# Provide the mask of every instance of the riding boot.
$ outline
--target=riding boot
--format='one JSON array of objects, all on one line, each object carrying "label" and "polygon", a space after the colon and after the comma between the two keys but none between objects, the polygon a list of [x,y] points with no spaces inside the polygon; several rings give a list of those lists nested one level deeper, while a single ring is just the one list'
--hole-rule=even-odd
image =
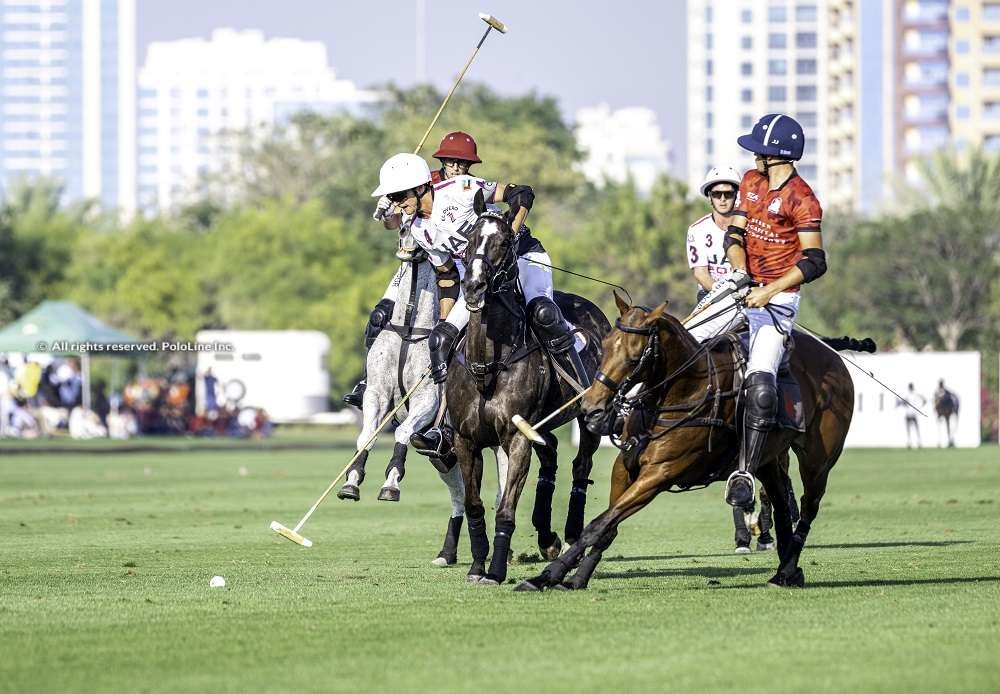
[{"label": "riding boot", "polygon": [[453,449],[454,432],[450,426],[446,424],[437,427],[432,427],[422,432],[414,432],[410,438],[410,443],[417,453],[428,456],[433,466],[442,474],[449,472],[457,463],[457,457]]},{"label": "riding boot", "polygon": [[[370,350],[381,331],[391,318],[395,304],[393,300],[383,298],[377,304],[371,313],[365,329],[365,351]],[[360,409],[363,407],[363,398],[367,384],[367,365],[362,378],[354,387],[351,392],[343,396],[343,402]]]},{"label": "riding boot", "polygon": [[543,340],[549,352],[570,375],[585,389],[591,384],[591,378],[575,348],[575,339],[573,331],[562,315],[560,310],[553,300],[545,296],[538,296],[528,303],[527,309],[539,338]]},{"label": "riding boot", "polygon": [[447,379],[447,370],[452,351],[458,339],[459,329],[443,320],[433,328],[428,338],[428,345],[430,353],[431,377],[436,384],[444,384]]},{"label": "riding boot", "polygon": [[367,384],[367,371],[365,370],[363,377],[353,388],[350,393],[343,396],[343,401],[349,405],[353,406],[360,409],[363,407],[363,399]]},{"label": "riding boot", "polygon": [[747,376],[745,385],[746,391],[746,409],[744,417],[744,437],[742,443],[739,469],[728,478],[726,492],[726,502],[732,506],[746,508],[754,501],[754,485],[753,476],[757,469],[766,444],[768,433],[776,421],[777,405],[777,389],[774,375],[766,372],[753,372]]}]

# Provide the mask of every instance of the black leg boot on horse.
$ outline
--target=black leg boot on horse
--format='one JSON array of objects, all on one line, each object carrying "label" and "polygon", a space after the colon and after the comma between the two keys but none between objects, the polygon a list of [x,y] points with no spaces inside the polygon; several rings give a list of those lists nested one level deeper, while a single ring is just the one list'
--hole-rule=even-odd
[{"label": "black leg boot on horse", "polygon": [[394,451],[385,471],[385,483],[381,489],[377,497],[379,501],[385,501],[398,502],[400,498],[399,482],[401,482],[405,475],[405,461],[407,450],[406,444],[396,442],[394,446]]},{"label": "black leg boot on horse", "polygon": [[361,452],[358,458],[347,471],[347,480],[337,493],[337,497],[342,500],[347,500],[360,501],[360,490],[359,488],[365,477],[365,466],[369,452],[366,450]]},{"label": "black leg boot on horse", "polygon": [[778,404],[775,375],[765,372],[753,372],[746,377],[745,385],[746,397],[744,420],[744,430],[739,467],[728,479],[725,498],[727,503],[736,508],[749,508],[754,502],[754,475],[761,461],[769,432],[775,424]]},{"label": "black leg boot on horse", "polygon": [[584,389],[589,387],[591,380],[575,347],[575,340],[573,331],[565,320],[559,308],[554,301],[545,296],[538,296],[528,302],[527,311],[537,335],[544,343],[546,348],[562,369],[566,371]]},{"label": "black leg boot on horse", "polygon": [[[370,315],[365,331],[365,343],[366,351],[370,349],[381,331],[391,318],[395,304],[393,300],[382,298],[375,307]],[[363,405],[363,399],[367,384],[367,369],[362,378],[354,387],[351,392],[343,396],[343,401],[348,404],[360,409]]]}]

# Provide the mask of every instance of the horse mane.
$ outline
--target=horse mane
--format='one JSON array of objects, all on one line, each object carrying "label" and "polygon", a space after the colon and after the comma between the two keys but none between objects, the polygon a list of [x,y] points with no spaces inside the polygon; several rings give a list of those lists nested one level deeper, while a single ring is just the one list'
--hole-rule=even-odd
[{"label": "horse mane", "polygon": [[664,311],[660,319],[661,327],[665,327],[682,346],[688,354],[693,353],[699,349],[700,344],[682,324],[676,317]]}]

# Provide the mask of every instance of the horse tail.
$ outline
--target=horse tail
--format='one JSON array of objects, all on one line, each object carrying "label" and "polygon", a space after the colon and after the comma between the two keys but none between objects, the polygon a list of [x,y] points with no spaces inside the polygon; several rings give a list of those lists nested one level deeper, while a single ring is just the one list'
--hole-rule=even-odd
[{"label": "horse tail", "polygon": [[847,336],[841,337],[821,337],[822,341],[835,350],[840,351],[851,351],[873,353],[877,352],[877,346],[874,340],[869,337],[862,339],[858,339]]}]

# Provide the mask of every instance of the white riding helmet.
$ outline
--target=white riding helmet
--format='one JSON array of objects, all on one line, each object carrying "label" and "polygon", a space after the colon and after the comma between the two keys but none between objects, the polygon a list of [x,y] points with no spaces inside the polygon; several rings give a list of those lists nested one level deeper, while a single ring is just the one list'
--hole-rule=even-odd
[{"label": "white riding helmet", "polygon": [[709,189],[717,183],[726,182],[733,184],[738,190],[741,182],[741,176],[735,168],[728,166],[723,167],[713,167],[708,171],[700,188],[702,196],[708,196]]},{"label": "white riding helmet", "polygon": [[372,197],[378,197],[415,188],[431,181],[431,174],[428,165],[422,157],[409,153],[401,153],[392,156],[383,164],[380,170],[380,185],[371,193]]}]

